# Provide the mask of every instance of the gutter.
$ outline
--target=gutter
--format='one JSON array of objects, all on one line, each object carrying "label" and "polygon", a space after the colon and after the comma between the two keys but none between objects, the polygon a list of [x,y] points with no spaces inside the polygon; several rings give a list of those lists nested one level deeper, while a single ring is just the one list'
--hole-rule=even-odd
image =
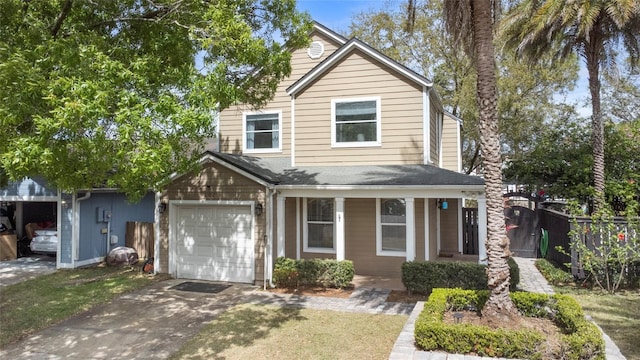
[{"label": "gutter", "polygon": [[[91,192],[87,191],[82,197],[76,197],[74,203],[73,210],[73,221],[72,244],[73,250],[72,263],[72,267],[75,268],[75,264],[79,259],[79,242],[80,220],[80,202],[89,199],[91,196]],[[74,198],[76,195],[74,192]]]},{"label": "gutter", "polygon": [[271,187],[266,187],[266,211],[267,215],[266,224],[266,231],[265,238],[266,238],[264,250],[264,290],[267,290],[267,285],[272,288],[276,286],[272,281],[273,265],[273,204],[276,191]]}]

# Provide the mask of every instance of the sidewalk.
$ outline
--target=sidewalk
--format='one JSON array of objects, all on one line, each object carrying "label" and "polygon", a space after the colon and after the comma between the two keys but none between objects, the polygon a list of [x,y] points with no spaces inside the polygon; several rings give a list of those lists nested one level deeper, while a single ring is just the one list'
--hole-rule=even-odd
[{"label": "sidewalk", "polygon": [[[417,318],[423,309],[424,303],[420,301],[415,307],[406,323],[393,348],[389,358],[391,360],[421,359],[422,360],[496,360],[496,358],[491,358],[457,354],[449,354],[441,352],[430,352],[417,350],[414,343],[414,325]],[[513,257],[518,265],[520,274],[520,281],[517,288],[524,291],[551,294],[555,294],[553,289],[535,266],[535,259]],[[626,360],[614,342],[601,330],[605,342],[606,360]]]}]

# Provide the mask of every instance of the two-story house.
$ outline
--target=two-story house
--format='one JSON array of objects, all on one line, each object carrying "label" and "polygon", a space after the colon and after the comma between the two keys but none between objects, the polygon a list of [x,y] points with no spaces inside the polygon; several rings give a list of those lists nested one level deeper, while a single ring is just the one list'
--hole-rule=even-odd
[{"label": "two-story house", "polygon": [[246,282],[270,281],[275,257],[347,259],[353,261],[357,275],[400,277],[401,263],[413,260],[434,260],[442,253],[460,253],[462,240],[462,198],[478,198],[480,219],[479,236],[482,250],[486,232],[483,179],[460,173],[460,120],[445,114],[439,96],[430,80],[385,56],[358,39],[347,39],[316,22],[308,48],[292,50],[292,75],[280,84],[273,100],[258,110],[240,103],[219,113],[219,151],[204,153],[198,172],[176,176],[165,190],[159,194],[157,270],[183,278]]}]

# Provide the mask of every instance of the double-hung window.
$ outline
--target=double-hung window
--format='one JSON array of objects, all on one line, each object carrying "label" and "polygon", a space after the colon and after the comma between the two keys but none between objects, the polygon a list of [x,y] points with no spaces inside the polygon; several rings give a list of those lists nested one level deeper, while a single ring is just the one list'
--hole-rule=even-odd
[{"label": "double-hung window", "polygon": [[406,226],[407,222],[406,215],[406,203],[404,199],[377,199],[377,255],[390,256],[406,256]]},{"label": "double-hung window", "polygon": [[243,117],[244,139],[244,152],[250,153],[265,152],[278,152],[282,150],[281,141],[281,125],[282,113],[280,111],[276,112],[245,113]]},{"label": "double-hung window", "polygon": [[306,225],[304,230],[305,246],[305,251],[314,252],[321,252],[330,253],[335,252],[334,237],[334,200],[330,198],[311,198],[305,200],[304,206]]},{"label": "double-hung window", "polygon": [[381,143],[381,110],[380,97],[373,97],[369,98],[347,99],[336,99],[332,100],[332,147],[341,147],[379,146]]}]

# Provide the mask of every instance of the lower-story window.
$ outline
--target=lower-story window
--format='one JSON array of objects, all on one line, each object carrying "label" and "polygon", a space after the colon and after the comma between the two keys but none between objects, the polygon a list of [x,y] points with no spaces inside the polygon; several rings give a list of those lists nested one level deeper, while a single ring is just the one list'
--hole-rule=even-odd
[{"label": "lower-story window", "polygon": [[305,229],[305,250],[312,252],[335,252],[334,234],[334,200],[329,198],[313,198],[311,199],[305,199],[306,224]]},{"label": "lower-story window", "polygon": [[377,251],[377,255],[398,256],[405,256],[406,252],[406,204],[404,199],[377,199]]}]

